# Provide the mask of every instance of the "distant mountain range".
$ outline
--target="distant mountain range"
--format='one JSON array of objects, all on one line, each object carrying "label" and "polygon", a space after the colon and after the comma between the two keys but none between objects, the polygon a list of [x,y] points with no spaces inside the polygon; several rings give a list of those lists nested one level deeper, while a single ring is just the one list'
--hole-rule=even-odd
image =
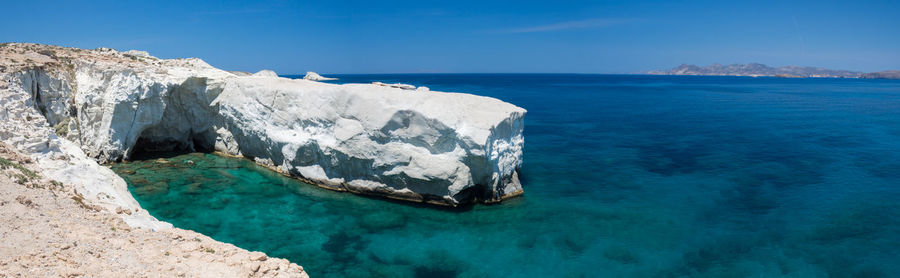
[{"label": "distant mountain range", "polygon": [[695,75],[718,76],[751,76],[755,77],[760,76],[782,77],[805,78],[809,77],[832,78],[877,78],[900,79],[900,71],[888,71],[872,73],[867,73],[845,70],[836,70],[813,67],[790,66],[774,67],[757,63],[752,63],[748,64],[735,64],[727,65],[715,64],[703,67],[687,64],[683,64],[672,69],[663,71],[654,71],[648,72],[648,74],[671,75]]}]

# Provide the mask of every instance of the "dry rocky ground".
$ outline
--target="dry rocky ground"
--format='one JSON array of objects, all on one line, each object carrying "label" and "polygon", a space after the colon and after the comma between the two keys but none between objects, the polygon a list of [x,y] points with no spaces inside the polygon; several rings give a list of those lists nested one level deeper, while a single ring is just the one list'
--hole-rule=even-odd
[{"label": "dry rocky ground", "polygon": [[[284,259],[269,258],[263,253],[244,250],[230,244],[219,242],[196,232],[174,228],[156,232],[130,228],[116,213],[91,204],[77,192],[63,184],[43,177],[34,163],[0,141],[0,277],[252,277],[308,277],[303,268]],[[130,213],[119,209],[118,213]]]}]

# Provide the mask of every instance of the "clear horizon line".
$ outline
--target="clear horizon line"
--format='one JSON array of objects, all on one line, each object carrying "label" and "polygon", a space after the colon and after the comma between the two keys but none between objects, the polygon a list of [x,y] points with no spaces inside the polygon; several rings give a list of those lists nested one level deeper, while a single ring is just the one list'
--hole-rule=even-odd
[{"label": "clear horizon line", "polygon": [[[747,75],[716,75],[682,74],[665,74],[643,73],[551,73],[529,72],[512,72],[508,73],[494,72],[483,73],[473,72],[467,73],[463,72],[447,73],[423,73],[418,73],[322,73],[322,75],[349,75],[599,75],[620,76],[624,75],[629,76],[661,76],[684,77],[696,77],[751,78],[785,78],[772,75],[761,75],[757,76]],[[801,77],[798,79],[870,79],[859,77]],[[279,77],[301,77],[305,75],[306,74],[278,74]]]},{"label": "clear horizon line", "polygon": [[[559,75],[566,74],[589,75],[658,75],[660,74],[642,73],[603,73],[581,72],[390,72],[368,73],[340,73],[334,72],[330,73],[326,72],[316,72],[322,75],[392,75],[396,74],[411,75],[440,75],[444,74],[448,75],[459,74],[486,74],[484,75],[494,74],[498,75],[505,74],[554,74]],[[302,76],[306,74],[305,71],[304,73],[292,74],[277,74],[280,76],[293,76],[298,75]]]}]

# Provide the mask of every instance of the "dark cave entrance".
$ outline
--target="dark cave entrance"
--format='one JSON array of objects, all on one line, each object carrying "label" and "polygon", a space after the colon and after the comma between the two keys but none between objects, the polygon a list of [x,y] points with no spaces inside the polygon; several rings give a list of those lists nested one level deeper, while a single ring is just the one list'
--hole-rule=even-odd
[{"label": "dark cave entrance", "polygon": [[171,138],[156,138],[144,135],[148,131],[144,131],[138,139],[133,147],[127,160],[142,160],[163,158],[167,158],[189,153],[211,153],[214,151],[215,137],[210,137],[208,133],[201,133],[188,136],[186,140],[179,140]]}]

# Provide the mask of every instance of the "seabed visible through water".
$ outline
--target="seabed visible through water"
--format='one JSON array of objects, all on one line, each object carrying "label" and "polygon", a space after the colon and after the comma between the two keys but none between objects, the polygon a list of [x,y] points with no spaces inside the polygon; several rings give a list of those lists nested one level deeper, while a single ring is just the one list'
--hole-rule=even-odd
[{"label": "seabed visible through water", "polygon": [[301,264],[315,277],[647,277],[670,276],[721,277],[888,277],[900,272],[900,176],[900,82],[872,80],[584,75],[448,75],[339,75],[339,82],[400,82],[445,91],[460,91],[495,97],[526,108],[524,162],[521,173],[525,194],[496,205],[477,205],[459,209],[442,209],[330,191],[288,178],[243,159],[199,153],[169,155],[113,165],[143,207],[162,220],[250,250],[257,250]]}]

